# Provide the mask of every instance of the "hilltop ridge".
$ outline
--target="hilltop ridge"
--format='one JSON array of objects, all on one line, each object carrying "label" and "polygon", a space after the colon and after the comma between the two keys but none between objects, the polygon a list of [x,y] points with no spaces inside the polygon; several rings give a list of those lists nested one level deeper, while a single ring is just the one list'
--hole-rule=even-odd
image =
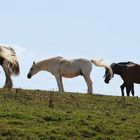
[{"label": "hilltop ridge", "polygon": [[126,139],[136,140],[140,139],[140,98],[130,97],[107,96],[91,95],[76,93],[63,93],[48,91],[36,90],[32,90],[16,89],[8,90],[0,89],[0,139],[30,139],[34,140],[38,139],[45,140],[79,140],[83,139],[96,140],[120,140],[118,139],[128,140]]}]

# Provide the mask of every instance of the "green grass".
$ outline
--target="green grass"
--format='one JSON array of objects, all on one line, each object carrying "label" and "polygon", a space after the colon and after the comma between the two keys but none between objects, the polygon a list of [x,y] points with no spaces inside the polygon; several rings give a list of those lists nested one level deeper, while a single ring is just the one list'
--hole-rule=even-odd
[{"label": "green grass", "polygon": [[64,140],[121,140],[140,140],[140,98],[124,97],[126,98],[111,96],[106,96],[92,95],[73,93],[64,93],[34,90],[30,90],[14,89],[10,91],[1,89],[0,92],[0,140]]}]

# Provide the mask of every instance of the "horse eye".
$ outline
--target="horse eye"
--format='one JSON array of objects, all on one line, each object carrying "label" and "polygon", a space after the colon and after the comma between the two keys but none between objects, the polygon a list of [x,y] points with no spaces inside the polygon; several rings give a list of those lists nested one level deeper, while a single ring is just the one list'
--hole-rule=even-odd
[{"label": "horse eye", "polygon": [[29,69],[32,71],[33,69],[34,68]]}]

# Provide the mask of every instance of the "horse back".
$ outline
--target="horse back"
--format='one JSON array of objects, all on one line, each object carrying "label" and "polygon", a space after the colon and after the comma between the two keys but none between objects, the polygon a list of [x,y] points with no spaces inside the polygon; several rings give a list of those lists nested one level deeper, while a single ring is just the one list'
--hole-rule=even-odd
[{"label": "horse back", "polygon": [[92,68],[92,66],[91,62],[86,59],[82,59],[82,58],[80,59],[74,59],[70,60],[64,59],[60,62],[60,70],[61,74],[65,77],[74,77],[80,75],[85,75],[83,74],[87,73],[89,74]]}]

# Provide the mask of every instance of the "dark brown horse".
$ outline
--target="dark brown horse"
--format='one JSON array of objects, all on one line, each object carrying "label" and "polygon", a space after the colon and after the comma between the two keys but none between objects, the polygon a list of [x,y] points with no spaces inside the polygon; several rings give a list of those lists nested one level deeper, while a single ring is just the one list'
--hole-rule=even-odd
[{"label": "dark brown horse", "polygon": [[101,67],[105,67],[106,71],[105,72],[104,78],[105,76],[105,83],[109,83],[109,81],[113,78],[114,74],[116,74],[120,75],[124,82],[120,87],[121,88],[122,96],[124,96],[124,89],[126,86],[126,92],[128,97],[130,93],[131,92],[134,97],[134,83],[136,83],[140,84],[140,65],[129,61],[127,62],[116,63],[112,63],[110,66],[106,66],[106,64],[101,60],[92,60],[95,65]]},{"label": "dark brown horse", "polygon": [[[134,83],[140,83],[140,65],[129,61],[128,62],[114,63],[113,62],[110,66],[113,72],[113,74],[117,74],[121,76],[121,77],[124,82],[120,87],[121,88],[122,96],[124,96],[124,89],[126,86],[126,92],[128,97],[130,93],[131,92],[134,97]],[[111,80],[109,71],[110,70],[106,69],[105,74],[105,83],[109,83],[110,79]]]}]

